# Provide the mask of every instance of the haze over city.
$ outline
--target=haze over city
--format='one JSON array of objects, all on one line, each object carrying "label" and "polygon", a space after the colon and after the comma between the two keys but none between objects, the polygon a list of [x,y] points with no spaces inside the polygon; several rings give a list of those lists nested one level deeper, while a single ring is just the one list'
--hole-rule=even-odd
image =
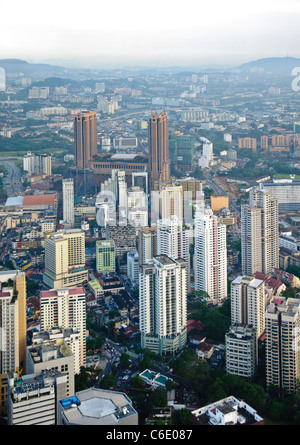
[{"label": "haze over city", "polygon": [[300,425],[300,101],[299,0],[158,1],[142,2],[135,0],[38,2],[31,0],[22,3],[6,2],[0,10],[0,256],[0,425],[98,425],[97,438],[129,440],[133,442],[163,439],[192,439],[204,425]]},{"label": "haze over city", "polygon": [[298,44],[300,36],[299,22],[300,6],[297,0],[280,1],[256,0],[247,3],[235,0],[207,2],[191,0],[185,2],[173,1],[162,2],[155,0],[150,3],[140,2],[136,0],[104,2],[93,0],[84,8],[78,0],[71,2],[61,2],[55,0],[45,6],[36,0],[30,0],[24,4],[20,2],[16,13],[14,3],[7,2],[1,6],[1,17],[13,17],[13,28],[11,20],[3,20],[0,31],[0,40],[3,44],[0,50],[0,58],[18,58],[33,62],[54,63],[72,67],[84,66],[88,68],[117,67],[136,65],[153,66],[193,66],[216,65],[230,66],[265,57],[299,57],[300,53]]}]

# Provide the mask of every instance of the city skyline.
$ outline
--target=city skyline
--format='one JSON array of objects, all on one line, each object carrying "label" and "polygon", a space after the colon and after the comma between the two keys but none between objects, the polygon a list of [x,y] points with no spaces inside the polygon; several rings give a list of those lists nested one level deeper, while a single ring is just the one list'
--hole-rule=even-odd
[{"label": "city skyline", "polygon": [[149,8],[133,0],[128,3],[115,2],[110,4],[98,4],[92,0],[88,9],[79,8],[76,1],[72,3],[72,8],[55,0],[51,5],[51,9],[41,9],[36,0],[30,0],[25,4],[19,4],[16,12],[11,3],[2,6],[3,17],[14,17],[13,38],[7,39],[11,34],[11,25],[8,21],[1,26],[0,35],[1,41],[5,42],[5,48],[0,49],[0,58],[22,58],[34,63],[39,62],[61,64],[65,66],[94,68],[138,65],[155,66],[170,66],[223,65],[234,66],[253,60],[266,57],[300,57],[298,43],[300,35],[299,24],[300,7],[296,0],[288,0],[284,4],[278,0],[272,2],[254,0],[247,7],[236,0],[226,2],[202,3],[189,0],[182,9],[178,3],[170,2],[159,3],[155,0]]}]

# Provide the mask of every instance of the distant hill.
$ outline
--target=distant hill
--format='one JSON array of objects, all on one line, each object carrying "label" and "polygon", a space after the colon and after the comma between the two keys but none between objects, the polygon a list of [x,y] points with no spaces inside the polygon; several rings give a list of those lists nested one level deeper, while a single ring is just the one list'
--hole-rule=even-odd
[{"label": "distant hill", "polygon": [[38,74],[47,75],[64,73],[65,69],[64,67],[46,64],[38,63],[30,63],[26,61],[18,59],[0,59],[0,67],[4,68],[7,73],[18,73],[22,72],[26,75],[33,75]]},{"label": "distant hill", "polygon": [[300,67],[300,58],[286,57],[281,58],[265,58],[243,64],[234,69],[243,72],[250,72],[256,69],[263,69],[265,73],[268,73],[284,75],[291,75],[292,69],[296,67]]}]

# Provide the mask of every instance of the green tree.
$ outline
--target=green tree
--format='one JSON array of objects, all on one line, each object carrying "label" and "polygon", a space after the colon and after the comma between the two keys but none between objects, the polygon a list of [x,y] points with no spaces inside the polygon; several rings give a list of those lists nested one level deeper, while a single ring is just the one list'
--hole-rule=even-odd
[{"label": "green tree", "polygon": [[107,374],[100,380],[99,384],[99,388],[108,389],[117,387],[116,386],[117,381],[116,379],[113,375],[113,374],[109,373],[111,374]]},{"label": "green tree", "polygon": [[90,388],[92,385],[92,378],[90,373],[83,367],[80,368],[80,373],[75,375],[75,392]]},{"label": "green tree", "polygon": [[129,355],[124,352],[123,352],[120,357],[120,364],[122,367],[123,368],[128,368],[129,364],[129,359],[130,359]]},{"label": "green tree", "polygon": [[149,401],[152,405],[154,407],[159,408],[163,408],[167,407],[167,391],[162,387],[158,387],[155,391],[151,392],[149,396]]},{"label": "green tree", "polygon": [[143,389],[145,386],[145,384],[143,380],[140,376],[137,375],[133,377],[131,381],[131,387],[135,389]]},{"label": "green tree", "polygon": [[173,418],[173,423],[176,425],[192,425],[191,415],[191,411],[188,409],[184,408],[175,412]]}]

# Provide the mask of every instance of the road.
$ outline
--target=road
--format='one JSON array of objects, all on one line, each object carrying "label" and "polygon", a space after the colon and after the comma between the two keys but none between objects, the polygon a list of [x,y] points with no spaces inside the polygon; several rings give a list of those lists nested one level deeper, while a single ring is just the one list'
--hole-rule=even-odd
[{"label": "road", "polygon": [[13,158],[0,158],[0,165],[3,165],[6,169],[6,171],[3,182],[8,197],[17,196],[22,195],[21,173],[20,169],[16,165]]}]

